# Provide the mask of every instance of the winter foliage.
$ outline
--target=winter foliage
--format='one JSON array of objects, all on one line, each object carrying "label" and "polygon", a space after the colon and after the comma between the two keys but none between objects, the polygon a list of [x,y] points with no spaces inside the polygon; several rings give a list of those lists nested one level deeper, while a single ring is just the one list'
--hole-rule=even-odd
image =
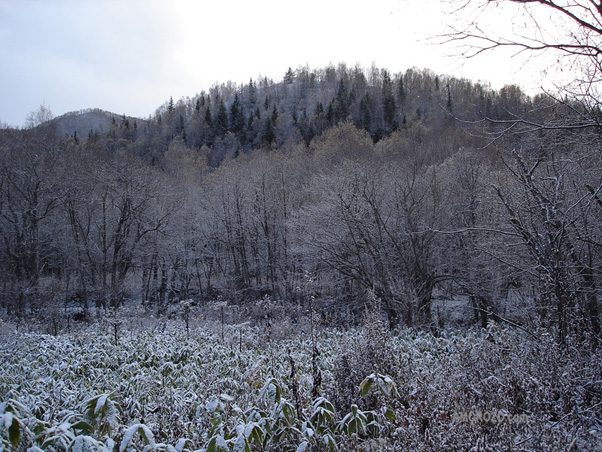
[{"label": "winter foliage", "polygon": [[543,330],[537,338],[493,323],[485,330],[458,332],[445,331],[438,337],[408,328],[391,334],[379,321],[366,317],[364,328],[348,330],[318,329],[312,334],[293,334],[279,340],[269,340],[265,329],[246,327],[243,335],[229,328],[223,339],[197,320],[187,336],[181,321],[158,322],[151,328],[125,324],[116,342],[109,323],[67,335],[55,336],[12,332],[5,328],[0,353],[0,450],[97,451],[327,451],[331,450],[386,451],[409,450],[599,450],[602,439],[602,357],[599,352],[586,355],[573,348],[562,348]]}]

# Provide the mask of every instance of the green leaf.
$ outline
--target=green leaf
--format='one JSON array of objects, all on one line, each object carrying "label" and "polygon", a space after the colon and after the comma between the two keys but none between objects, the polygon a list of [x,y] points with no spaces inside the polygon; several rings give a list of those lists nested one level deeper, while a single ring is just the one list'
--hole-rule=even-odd
[{"label": "green leaf", "polygon": [[325,445],[331,449],[333,451],[339,450],[338,449],[336,442],[334,438],[331,434],[328,434],[323,437],[323,441]]},{"label": "green leaf", "polygon": [[360,385],[361,395],[363,398],[367,394],[374,381],[375,380],[369,377],[368,378],[363,380]]},{"label": "green leaf", "polygon": [[77,430],[81,430],[81,434],[89,434],[94,432],[94,428],[88,423],[84,421],[80,421],[70,426],[72,429]]},{"label": "green leaf", "polygon": [[390,408],[386,408],[385,412],[385,416],[389,421],[394,422],[396,421],[396,416],[395,411]]},{"label": "green leaf", "polygon": [[18,443],[19,443],[21,433],[20,430],[20,426],[18,421],[17,418],[10,416],[12,417],[12,421],[10,427],[8,428],[8,432],[9,440],[13,446],[14,447],[16,448]]}]

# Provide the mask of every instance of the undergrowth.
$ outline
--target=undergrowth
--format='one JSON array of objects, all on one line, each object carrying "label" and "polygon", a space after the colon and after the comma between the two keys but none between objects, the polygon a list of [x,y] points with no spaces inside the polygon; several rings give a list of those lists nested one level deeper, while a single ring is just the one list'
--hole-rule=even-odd
[{"label": "undergrowth", "polygon": [[[110,326],[97,326],[81,332],[59,336],[3,332],[0,348],[0,450],[59,451],[295,451],[348,450],[367,451],[512,450],[535,451],[566,450],[599,450],[602,443],[602,353],[583,353],[576,348],[560,348],[545,334],[537,338],[491,324],[487,331],[444,332],[438,337],[416,330],[403,330],[393,335],[375,320],[366,322],[365,328],[345,331],[319,329],[312,337],[302,335],[284,340],[268,340],[259,329],[227,329],[225,337],[197,327],[184,332],[175,322],[158,331],[122,328],[117,336]],[[319,368],[321,381],[316,386],[316,364]]]}]

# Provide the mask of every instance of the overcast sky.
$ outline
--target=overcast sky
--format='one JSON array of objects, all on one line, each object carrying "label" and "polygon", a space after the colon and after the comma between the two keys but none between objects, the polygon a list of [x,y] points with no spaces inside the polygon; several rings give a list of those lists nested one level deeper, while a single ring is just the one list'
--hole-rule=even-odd
[{"label": "overcast sky", "polygon": [[524,66],[522,60],[503,54],[465,61],[452,56],[457,51],[451,46],[436,45],[429,39],[443,32],[451,17],[442,0],[305,0],[298,2],[277,0],[0,0],[0,122],[22,127],[28,113],[45,104],[56,115],[87,108],[99,108],[130,116],[147,117],[172,96],[176,100],[184,96],[193,96],[217,83],[231,81],[244,83],[261,75],[280,81],[288,67],[308,66],[315,68],[342,62],[370,67],[373,63],[396,73],[412,67],[428,68],[442,75],[453,75],[490,82],[494,88],[519,81],[527,91],[539,86],[538,68]]}]

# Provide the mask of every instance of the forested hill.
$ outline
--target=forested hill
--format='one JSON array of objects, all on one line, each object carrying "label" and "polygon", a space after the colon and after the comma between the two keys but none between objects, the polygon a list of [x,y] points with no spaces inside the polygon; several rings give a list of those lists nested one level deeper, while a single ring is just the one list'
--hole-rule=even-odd
[{"label": "forested hill", "polygon": [[[572,331],[600,332],[598,293],[602,260],[602,210],[598,128],[579,125],[583,118],[598,114],[576,101],[559,102],[544,95],[528,98],[514,84],[497,91],[483,85],[414,69],[401,73],[341,66],[287,71],[281,83],[263,79],[239,86],[226,82],[194,97],[167,102],[146,120],[95,112],[58,118],[24,130],[0,129],[0,241],[1,307],[5,314],[54,316],[79,310],[86,317],[94,310],[133,304],[162,313],[182,299],[198,303],[218,301],[236,305],[237,321],[269,315],[299,316],[311,306],[328,324],[348,324],[362,318],[367,300],[376,301],[392,325],[418,325],[436,329],[451,321],[447,301],[469,300],[471,308],[461,320],[486,325],[490,317],[555,326],[562,341]],[[508,307],[512,300],[522,300],[521,309]],[[92,124],[102,117],[106,132]]]},{"label": "forested hill", "polygon": [[286,70],[280,83],[264,78],[240,85],[230,82],[215,86],[190,98],[170,99],[145,120],[92,110],[69,114],[56,119],[59,133],[84,138],[91,132],[109,133],[109,138],[129,141],[138,154],[150,162],[160,163],[171,142],[178,142],[191,149],[200,150],[209,167],[215,168],[226,158],[261,148],[281,148],[284,144],[303,143],[308,146],[314,138],[340,122],[350,122],[358,129],[366,131],[375,142],[408,125],[419,123],[431,127],[447,127],[455,116],[471,122],[485,118],[505,119],[527,107],[528,100],[517,85],[509,85],[498,91],[492,90],[489,86],[451,77],[439,76],[427,70],[410,69],[404,73],[393,74],[385,69],[340,66],[313,70],[307,67]]},{"label": "forested hill", "polygon": [[145,120],[124,115],[117,115],[107,111],[94,108],[79,111],[67,113],[55,118],[52,118],[46,126],[51,126],[58,136],[68,136],[78,141],[82,139],[86,139],[88,136],[105,134],[113,128],[119,127],[130,128],[137,131],[138,126],[144,124]]}]

